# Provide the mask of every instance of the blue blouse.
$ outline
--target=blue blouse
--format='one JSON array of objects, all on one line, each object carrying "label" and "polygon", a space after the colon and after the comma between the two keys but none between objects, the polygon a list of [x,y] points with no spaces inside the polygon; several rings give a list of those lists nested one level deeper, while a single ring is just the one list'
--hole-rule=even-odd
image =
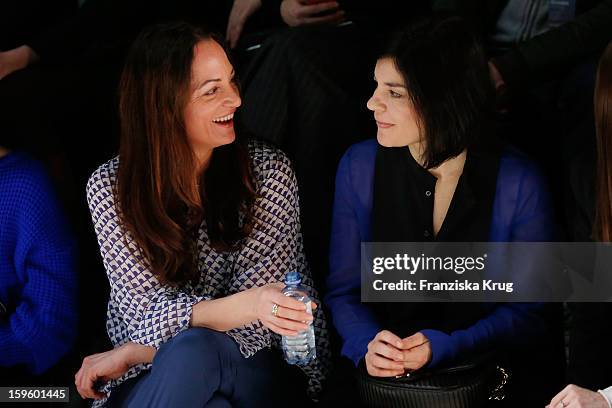
[{"label": "blue blouse", "polygon": [[[327,281],[327,294],[324,299],[331,312],[334,324],[343,340],[341,353],[356,364],[366,355],[368,343],[382,330],[369,306],[361,301],[360,251],[362,242],[370,241],[370,220],[372,211],[375,161],[377,146],[377,139],[370,139],[350,147],[341,160],[337,171],[330,251],[330,271]],[[552,241],[554,237],[552,209],[543,179],[538,170],[526,157],[514,149],[506,148],[501,155],[491,221],[490,242],[505,242],[518,241],[529,242]],[[432,356],[428,366],[433,367],[454,361],[462,352],[495,348],[507,339],[517,342],[535,335],[544,322],[540,314],[541,304],[518,304],[506,303],[502,304],[491,304],[489,314],[469,327],[448,333],[424,327],[421,331],[430,341]]]}]

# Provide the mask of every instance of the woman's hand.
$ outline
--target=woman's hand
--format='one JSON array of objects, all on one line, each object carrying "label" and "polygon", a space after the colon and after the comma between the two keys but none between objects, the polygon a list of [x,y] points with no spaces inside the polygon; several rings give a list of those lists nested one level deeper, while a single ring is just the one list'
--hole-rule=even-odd
[{"label": "woman's hand", "polygon": [[334,0],[283,0],[280,7],[281,16],[285,23],[291,27],[307,25],[340,23],[344,18],[344,11],[339,8],[339,4]]},{"label": "woman's hand", "polygon": [[134,343],[128,343],[109,351],[92,355],[85,357],[81,367],[75,376],[75,384],[80,395],[84,398],[102,399],[105,395],[95,390],[94,386],[97,381],[107,382],[111,379],[116,379],[123,375],[128,370],[130,366],[139,363],[151,362],[155,353],[155,348]]},{"label": "woman's hand", "polygon": [[604,396],[599,393],[570,384],[555,396],[547,407],[554,408],[608,408],[608,404]]},{"label": "woman's hand", "polygon": [[243,28],[250,16],[254,14],[257,10],[261,8],[262,4],[261,0],[234,0],[232,8],[229,16],[226,35],[227,40],[229,43],[231,48],[235,48],[242,33]]},{"label": "woman's hand", "polygon": [[[313,317],[310,313],[306,312],[306,305],[298,300],[283,295],[281,291],[285,284],[279,282],[270,284],[254,289],[254,312],[256,316],[262,323],[266,327],[278,334],[288,336],[295,336],[300,332],[307,329],[312,322]],[[274,304],[278,305],[276,315],[273,314],[273,310]],[[312,301],[312,308],[313,310],[318,306]]]},{"label": "woman's hand", "polygon": [[410,371],[413,371],[421,368],[427,364],[431,359],[432,353],[429,341],[421,332],[417,332],[417,333],[402,340],[402,345],[404,368]]},{"label": "woman's hand", "polygon": [[368,344],[368,351],[365,357],[367,370],[370,375],[380,377],[390,377],[404,374],[405,371],[414,371],[426,365],[430,360],[432,354],[430,344],[427,338],[420,332],[408,337],[401,339],[386,329],[377,334],[375,338]]},{"label": "woman's hand", "polygon": [[402,341],[399,337],[387,330],[383,330],[377,334],[373,340],[368,345],[368,350],[365,357],[367,371],[371,376],[380,377],[390,377],[404,374],[404,356],[402,348]]}]

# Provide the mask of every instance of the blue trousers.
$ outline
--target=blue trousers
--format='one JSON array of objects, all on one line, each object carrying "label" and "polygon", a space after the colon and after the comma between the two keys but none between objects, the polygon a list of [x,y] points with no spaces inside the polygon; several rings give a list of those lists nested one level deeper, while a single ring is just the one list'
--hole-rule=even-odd
[{"label": "blue trousers", "polygon": [[[236,343],[225,333],[203,328],[189,328],[160,347],[154,358],[151,370],[121,384],[112,394],[107,406],[137,408],[143,407],[184,408],[268,407],[281,406],[283,399],[287,397],[287,379],[297,374],[294,367],[289,366],[283,361],[279,351],[264,349],[247,359],[242,356]],[[290,382],[291,387],[304,395],[304,381]]]}]

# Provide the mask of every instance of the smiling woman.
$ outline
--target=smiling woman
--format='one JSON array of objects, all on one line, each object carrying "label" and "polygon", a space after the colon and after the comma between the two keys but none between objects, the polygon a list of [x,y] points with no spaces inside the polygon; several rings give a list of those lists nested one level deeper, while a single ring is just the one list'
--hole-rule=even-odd
[{"label": "smiling woman", "polygon": [[[110,405],[135,407],[276,406],[285,397],[283,391],[305,396],[306,380],[311,397],[321,389],[329,354],[324,318],[320,308],[308,314],[303,303],[281,294],[283,276],[297,269],[310,296],[316,302],[317,296],[303,254],[296,181],[289,161],[281,151],[254,140],[245,140],[235,131],[233,117],[242,100],[223,44],[216,36],[182,22],[151,27],[138,36],[129,54],[120,84],[121,154],[98,168],[88,181],[87,197],[111,289],[107,318],[107,330],[116,349],[87,357],[75,378],[80,395],[96,399],[96,406],[104,405],[111,390]],[[300,372],[285,364],[277,350],[269,348],[280,344],[280,335],[297,335],[311,324],[315,327],[318,357]],[[107,382],[101,391],[93,388],[97,380]]]},{"label": "smiling woman", "polygon": [[[120,112],[122,137],[117,175],[117,197],[123,222],[141,248],[152,269],[163,282],[173,284],[197,277],[192,235],[205,217],[211,244],[217,249],[228,249],[249,234],[252,205],[255,193],[247,144],[242,140],[234,142],[236,138],[233,123],[219,124],[214,121],[236,110],[241,101],[232,73],[233,69],[218,38],[201,30],[146,31],[137,39],[127,60],[120,86]],[[242,206],[244,220],[238,220]]]}]

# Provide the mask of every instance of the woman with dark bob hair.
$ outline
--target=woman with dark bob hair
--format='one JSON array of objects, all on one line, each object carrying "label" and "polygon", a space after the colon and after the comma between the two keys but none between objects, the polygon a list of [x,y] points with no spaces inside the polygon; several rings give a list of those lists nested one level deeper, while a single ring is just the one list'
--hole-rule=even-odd
[{"label": "woman with dark bob hair", "polygon": [[[304,303],[281,294],[283,276],[290,271],[298,271],[312,299],[317,299],[302,248],[296,181],[288,158],[279,150],[260,142],[242,139],[234,129],[234,115],[241,102],[234,71],[222,42],[215,35],[182,22],[149,27],[136,39],[127,58],[120,85],[121,144],[119,156],[97,168],[87,184],[87,198],[111,290],[107,316],[107,330],[115,349],[86,358],[75,379],[81,396],[97,399],[95,406],[103,406],[112,390],[108,405],[138,407],[275,406],[283,391],[299,394],[303,373],[283,362],[278,349],[281,335],[295,335],[314,323],[318,356],[301,369],[308,375],[310,396],[320,391],[329,355],[324,317],[320,308],[309,314]],[[100,391],[93,388],[96,381],[108,382]]]},{"label": "woman with dark bob hair", "polygon": [[367,104],[377,124],[377,137],[351,146],[341,160],[337,172],[331,241],[330,268],[325,299],[342,340],[341,353],[356,365],[364,364],[368,374],[375,377],[392,377],[423,368],[448,367],[466,356],[496,350],[509,343],[529,343],[543,327],[542,305],[529,304],[433,303],[360,303],[360,250],[362,242],[423,242],[444,241],[467,242],[550,241],[553,237],[552,211],[543,181],[537,169],[525,156],[495,139],[490,120],[492,93],[486,60],[478,40],[464,21],[454,17],[433,17],[415,23],[398,33],[376,64],[374,75],[377,86]]}]

